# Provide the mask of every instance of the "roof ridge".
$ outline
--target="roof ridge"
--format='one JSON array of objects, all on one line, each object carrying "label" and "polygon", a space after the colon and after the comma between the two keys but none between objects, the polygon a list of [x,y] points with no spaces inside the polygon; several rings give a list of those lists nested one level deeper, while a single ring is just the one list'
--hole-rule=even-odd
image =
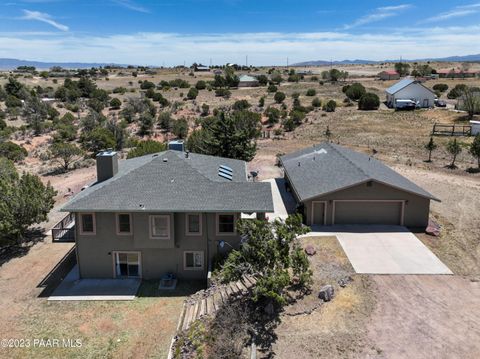
[{"label": "roof ridge", "polygon": [[[368,174],[365,170],[356,164],[349,158],[345,155],[337,148],[331,144],[329,142],[330,147],[334,149],[339,155],[345,159],[352,165],[362,173],[368,178],[371,179],[372,177],[372,176]],[[370,156],[369,157],[370,159]]]}]

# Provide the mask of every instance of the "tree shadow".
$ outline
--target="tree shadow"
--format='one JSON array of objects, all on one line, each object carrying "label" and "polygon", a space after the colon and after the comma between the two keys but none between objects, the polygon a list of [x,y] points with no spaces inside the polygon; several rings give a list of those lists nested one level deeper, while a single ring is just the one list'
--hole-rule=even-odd
[{"label": "tree shadow", "polygon": [[23,237],[20,241],[10,240],[6,240],[0,243],[0,267],[4,264],[8,262],[12,259],[21,257],[25,256],[34,245],[45,240],[46,236],[44,229],[40,227],[35,227],[27,230],[27,231]]}]

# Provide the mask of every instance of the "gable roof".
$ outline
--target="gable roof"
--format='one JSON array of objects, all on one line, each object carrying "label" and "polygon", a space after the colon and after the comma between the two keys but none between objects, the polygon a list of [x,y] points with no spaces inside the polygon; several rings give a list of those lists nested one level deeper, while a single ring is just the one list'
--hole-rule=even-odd
[{"label": "gable roof", "polygon": [[[273,204],[270,184],[261,182],[249,182],[247,178],[246,165],[244,161],[190,153],[186,159],[185,152],[169,150],[157,154],[144,156],[119,162],[119,171],[115,176],[102,182],[97,182],[78,194],[62,208],[62,211],[73,212],[84,212],[88,211],[107,212],[123,211],[138,212],[273,212]],[[218,175],[219,165],[229,166],[233,173],[231,181]]]},{"label": "gable roof", "polygon": [[388,94],[392,95],[412,84],[417,84],[423,87],[427,90],[433,93],[434,93],[432,90],[426,87],[418,81],[412,78],[406,78],[402,80],[401,80],[395,84],[385,90]]},{"label": "gable roof", "polygon": [[412,182],[379,161],[367,155],[330,143],[324,143],[281,157],[280,159],[289,180],[300,200],[303,201],[369,181],[376,181],[404,191],[435,200],[439,200]]}]

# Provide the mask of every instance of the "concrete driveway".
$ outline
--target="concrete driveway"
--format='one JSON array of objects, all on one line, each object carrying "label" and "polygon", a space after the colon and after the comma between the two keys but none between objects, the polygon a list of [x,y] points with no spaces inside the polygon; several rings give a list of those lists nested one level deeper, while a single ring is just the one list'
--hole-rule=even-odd
[{"label": "concrete driveway", "polygon": [[274,219],[284,220],[291,214],[295,212],[296,204],[295,200],[291,193],[287,192],[285,186],[285,181],[283,178],[267,179],[263,182],[270,182],[271,186],[272,196],[274,207],[274,213],[268,213],[266,214],[270,222],[276,220]]},{"label": "concrete driveway", "polygon": [[320,227],[307,235],[335,235],[339,241],[345,253],[349,259],[356,273],[373,274],[452,274],[449,268],[444,265],[418,238],[406,228],[401,226],[370,226],[347,225],[341,226]]}]

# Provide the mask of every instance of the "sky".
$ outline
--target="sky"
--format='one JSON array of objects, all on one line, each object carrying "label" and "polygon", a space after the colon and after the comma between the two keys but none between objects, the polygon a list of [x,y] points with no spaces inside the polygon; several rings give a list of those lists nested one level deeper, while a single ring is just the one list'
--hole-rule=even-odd
[{"label": "sky", "polygon": [[194,63],[213,64],[235,63],[253,65],[282,65],[311,60],[366,59],[370,60],[430,58],[480,53],[480,1],[430,0],[421,1],[297,0],[49,0],[0,0],[0,57],[53,62],[99,62],[124,64],[169,66]]}]

